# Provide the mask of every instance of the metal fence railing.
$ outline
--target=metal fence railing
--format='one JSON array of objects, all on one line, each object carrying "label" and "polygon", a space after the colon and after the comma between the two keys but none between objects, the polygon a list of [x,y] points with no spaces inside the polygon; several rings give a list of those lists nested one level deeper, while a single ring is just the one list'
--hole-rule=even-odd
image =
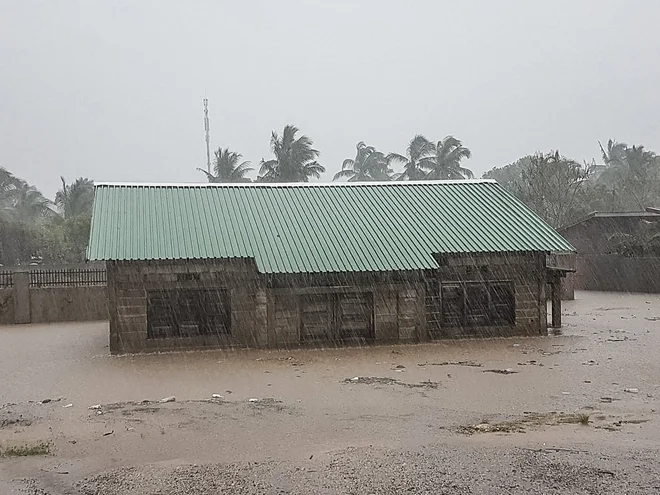
[{"label": "metal fence railing", "polygon": [[13,276],[12,271],[8,271],[4,270],[0,272],[0,288],[11,288],[13,285]]},{"label": "metal fence railing", "polygon": [[30,271],[30,287],[50,287],[61,286],[70,287],[93,286],[103,286],[107,284],[107,273],[105,269],[100,268],[96,269],[77,268],[71,269],[39,269]]}]

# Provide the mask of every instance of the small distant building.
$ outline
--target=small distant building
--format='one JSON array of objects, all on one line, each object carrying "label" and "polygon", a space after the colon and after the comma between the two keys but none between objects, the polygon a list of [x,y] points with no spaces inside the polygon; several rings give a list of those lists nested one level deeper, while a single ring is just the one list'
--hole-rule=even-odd
[{"label": "small distant building", "polygon": [[552,284],[554,325],[560,325],[559,280],[566,271],[547,262],[549,255],[574,251],[569,243],[493,180],[376,183],[286,184],[100,184],[96,186],[88,259],[107,262],[111,352],[118,353],[206,347],[278,347],[304,345],[353,345],[375,342],[417,342],[431,339],[545,334],[547,330],[546,283]]},{"label": "small distant building", "polygon": [[[657,255],[635,252],[635,248],[644,242],[647,233],[660,232],[660,208],[647,207],[644,211],[632,212],[594,212],[579,220],[557,230],[577,249],[576,272],[566,277],[566,286],[570,292],[573,287],[577,290],[593,290],[631,292],[660,292],[660,259]],[[629,252],[625,253],[627,245]]]}]

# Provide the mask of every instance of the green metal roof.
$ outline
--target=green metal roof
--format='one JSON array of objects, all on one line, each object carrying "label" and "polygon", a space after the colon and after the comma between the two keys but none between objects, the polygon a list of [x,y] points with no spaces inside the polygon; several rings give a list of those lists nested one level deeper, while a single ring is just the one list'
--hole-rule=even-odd
[{"label": "green metal roof", "polygon": [[433,253],[513,252],[528,251],[560,252],[575,251],[570,244],[522,203],[492,180],[373,183],[289,184],[98,184],[96,188],[90,239],[87,255],[89,260],[152,260],[254,258],[260,273],[280,273],[413,270],[437,268]]}]

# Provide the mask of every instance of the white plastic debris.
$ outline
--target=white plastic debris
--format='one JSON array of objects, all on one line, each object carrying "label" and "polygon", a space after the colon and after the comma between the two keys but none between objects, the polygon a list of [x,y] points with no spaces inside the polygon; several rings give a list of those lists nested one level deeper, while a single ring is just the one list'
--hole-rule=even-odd
[{"label": "white plastic debris", "polygon": [[166,397],[160,400],[159,399],[159,403],[164,403],[175,402],[176,400],[175,396],[168,396],[170,397]]},{"label": "white plastic debris", "polygon": [[225,397],[219,394],[212,394],[212,398],[215,399],[222,399]]},{"label": "white plastic debris", "polygon": [[257,398],[250,398],[249,397],[248,402],[253,403],[259,402],[259,399]]},{"label": "white plastic debris", "polygon": [[69,408],[73,406],[73,404],[71,403],[64,405],[63,408]]},{"label": "white plastic debris", "polygon": [[624,392],[635,394],[636,394],[640,391],[636,388],[627,388],[623,390],[625,391]]},{"label": "white plastic debris", "polygon": [[97,410],[101,409],[101,405],[100,404],[96,404],[88,407],[89,410]]},{"label": "white plastic debris", "polygon": [[564,391],[563,393],[562,391],[562,395],[566,395],[566,396],[570,395],[570,392],[568,392]]},{"label": "white plastic debris", "polygon": [[352,378],[351,379],[352,382],[357,382],[359,381],[359,377],[357,376]]}]

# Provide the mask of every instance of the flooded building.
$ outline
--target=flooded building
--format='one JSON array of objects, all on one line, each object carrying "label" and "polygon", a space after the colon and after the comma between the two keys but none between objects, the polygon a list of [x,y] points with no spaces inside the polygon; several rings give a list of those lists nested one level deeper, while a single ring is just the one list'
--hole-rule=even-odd
[{"label": "flooded building", "polygon": [[573,251],[573,246],[493,180],[374,183],[161,185],[157,184],[97,184],[87,259],[107,262],[111,352],[116,353],[212,346],[273,347],[407,341],[416,342],[439,338],[544,334],[547,330],[546,283],[552,283],[554,325],[560,324],[559,280],[563,272],[547,263],[548,255]]},{"label": "flooded building", "polygon": [[626,292],[635,292],[656,293],[660,292],[660,208],[648,207],[642,211],[630,212],[594,212],[579,220],[558,230],[577,250],[575,273],[568,276],[566,285],[568,289]]}]

